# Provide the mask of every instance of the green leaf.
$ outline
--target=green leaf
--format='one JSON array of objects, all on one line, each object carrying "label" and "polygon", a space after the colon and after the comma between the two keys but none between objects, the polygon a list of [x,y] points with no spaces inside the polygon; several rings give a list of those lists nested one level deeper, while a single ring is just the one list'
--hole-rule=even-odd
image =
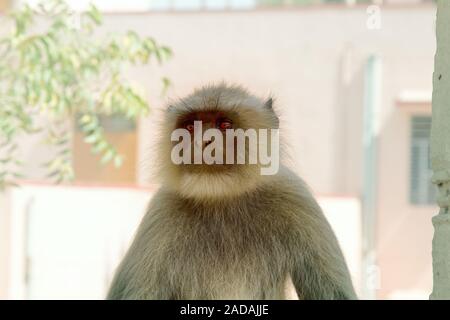
[{"label": "green leaf", "polygon": [[80,117],[79,121],[81,125],[86,125],[94,121],[95,121],[95,119],[92,115],[88,114],[84,114],[84,115]]},{"label": "green leaf", "polygon": [[114,158],[114,166],[117,168],[122,166],[124,160],[122,156],[118,155],[117,154]]},{"label": "green leaf", "polygon": [[160,50],[162,58],[167,60],[168,59],[173,55],[172,51],[169,47],[163,46],[164,47],[160,47]]},{"label": "green leaf", "polygon": [[102,22],[102,16],[100,12],[97,8],[97,7],[92,4],[91,3],[90,8],[86,13],[87,15],[95,24],[100,25]]},{"label": "green leaf", "polygon": [[90,135],[85,137],[84,140],[85,143],[92,144],[98,141],[99,140],[99,136],[97,132],[94,132],[94,133]]},{"label": "green leaf", "polygon": [[162,96],[166,95],[167,91],[171,85],[171,83],[170,79],[169,79],[165,77],[163,77],[162,80],[163,84],[163,88],[161,94]]},{"label": "green leaf", "polygon": [[108,147],[108,143],[104,140],[100,140],[95,143],[95,144],[91,149],[94,154],[97,154],[103,151]]},{"label": "green leaf", "polygon": [[109,162],[115,155],[115,150],[111,148],[112,149],[108,149],[100,160],[101,164],[105,164]]}]

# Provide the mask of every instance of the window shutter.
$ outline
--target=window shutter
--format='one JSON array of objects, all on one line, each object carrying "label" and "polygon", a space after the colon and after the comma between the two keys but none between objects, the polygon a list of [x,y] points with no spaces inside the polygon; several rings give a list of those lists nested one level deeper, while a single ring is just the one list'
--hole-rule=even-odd
[{"label": "window shutter", "polygon": [[431,130],[431,117],[425,116],[417,116],[412,118],[411,131],[411,144],[410,189],[410,199],[412,204],[423,205],[432,204],[435,202],[436,192],[436,187],[431,182],[431,177],[432,173],[429,155],[430,153],[430,143],[429,138]]}]

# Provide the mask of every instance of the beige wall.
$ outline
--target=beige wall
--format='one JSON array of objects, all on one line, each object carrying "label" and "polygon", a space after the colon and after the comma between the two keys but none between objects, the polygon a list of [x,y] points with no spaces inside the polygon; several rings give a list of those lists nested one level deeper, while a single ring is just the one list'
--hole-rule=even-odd
[{"label": "beige wall", "polygon": [[11,5],[11,1],[9,0],[0,0],[0,11],[5,11],[9,9]]},{"label": "beige wall", "polygon": [[[161,107],[159,87],[154,79],[163,74],[168,76],[175,83],[169,97],[177,98],[189,92],[193,87],[222,80],[241,83],[262,95],[274,94],[277,98],[277,103],[292,161],[317,193],[360,194],[361,148],[361,135],[363,64],[370,53],[378,53],[388,64],[384,81],[395,85],[393,89],[384,91],[383,106],[386,114],[394,107],[392,102],[399,89],[431,89],[430,79],[434,49],[433,27],[434,9],[428,6],[410,9],[383,9],[382,14],[382,29],[371,31],[366,28],[366,13],[364,6],[351,9],[331,9],[221,13],[168,13],[133,15],[110,15],[106,21],[109,29],[120,30],[124,28],[132,28],[155,37],[159,41],[172,47],[176,56],[161,70],[138,70],[133,73],[148,91],[153,107]],[[155,127],[152,120],[142,122],[141,135],[146,137],[141,140],[141,155],[148,149],[143,146],[149,138],[148,131]],[[141,172],[142,178],[147,172]]]},{"label": "beige wall", "polygon": [[[377,249],[378,259],[381,272],[381,283],[380,296],[385,297],[396,295],[397,291],[418,290],[427,297],[431,292],[432,284],[431,247],[433,232],[431,217],[439,212],[437,206],[420,206],[409,204],[410,160],[411,117],[418,114],[431,115],[431,105],[424,105],[417,108],[410,106],[405,106],[393,108],[392,113],[386,120],[380,139],[378,202]],[[416,277],[411,277],[412,273]]]},{"label": "beige wall", "polygon": [[[398,98],[401,92],[405,90],[432,92],[432,77],[435,45],[434,40],[434,13],[430,13],[428,23],[422,26],[423,32],[413,31],[417,38],[403,39],[397,39],[401,44],[403,50],[396,52],[388,52],[383,55],[383,110],[381,118],[381,130],[379,138],[378,206],[377,235],[377,252],[381,275],[381,287],[378,295],[383,298],[395,297],[403,291],[411,290],[417,291],[417,295],[426,299],[431,292],[432,284],[431,245],[433,230],[430,217],[439,212],[437,206],[414,206],[409,203],[411,116],[419,114],[431,115],[431,102],[415,105],[402,104],[398,103]],[[409,21],[412,27],[414,17],[410,17]]]},{"label": "beige wall", "polygon": [[138,162],[136,158],[137,142],[136,131],[134,130],[129,132],[111,133],[106,132],[105,135],[107,141],[114,145],[115,148],[120,155],[124,155],[124,161],[120,167],[116,167],[112,161],[106,165],[100,164],[101,155],[93,155],[91,149],[91,145],[85,143],[83,134],[79,132],[74,133],[73,144],[74,154],[73,159],[73,163],[76,181],[84,183],[95,183],[114,184],[121,185],[126,184],[131,185],[136,183],[136,167]]}]

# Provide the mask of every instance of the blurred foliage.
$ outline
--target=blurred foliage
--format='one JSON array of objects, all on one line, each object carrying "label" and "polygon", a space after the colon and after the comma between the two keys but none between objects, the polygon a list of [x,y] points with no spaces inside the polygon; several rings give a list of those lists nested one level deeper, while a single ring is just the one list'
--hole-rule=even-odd
[{"label": "blurred foliage", "polygon": [[[93,153],[101,155],[101,163],[112,162],[119,167],[123,160],[112,144],[106,140],[99,116],[104,115],[122,116],[133,121],[149,112],[149,106],[144,97],[122,76],[127,66],[145,64],[152,60],[162,63],[172,55],[170,49],[159,45],[153,38],[143,38],[133,31],[129,31],[125,34],[100,36],[94,33],[102,23],[102,17],[96,6],[91,6],[87,12],[74,13],[63,0],[47,0],[34,7],[25,6],[9,15],[4,25],[11,25],[11,33],[0,38],[0,187],[3,188],[21,177],[22,162],[18,153],[18,138],[38,133],[46,137],[45,141],[58,151],[56,156],[43,165],[47,168],[49,177],[58,182],[71,180],[74,176],[72,164],[71,136],[73,132],[73,119],[84,135],[84,141],[90,145]],[[169,86],[169,79],[163,78],[163,86]]]}]

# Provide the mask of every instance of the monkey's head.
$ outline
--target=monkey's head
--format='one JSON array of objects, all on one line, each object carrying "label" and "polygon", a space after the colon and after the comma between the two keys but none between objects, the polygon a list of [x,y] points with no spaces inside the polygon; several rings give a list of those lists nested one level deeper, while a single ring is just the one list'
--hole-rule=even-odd
[{"label": "monkey's head", "polygon": [[[277,143],[271,134],[272,129],[278,129],[279,121],[273,109],[273,102],[271,98],[264,100],[249,93],[241,87],[221,84],[216,86],[209,86],[196,90],[188,96],[170,105],[165,111],[159,144],[159,158],[158,175],[162,184],[188,198],[212,200],[236,196],[254,190],[264,181],[265,176],[261,174],[261,168],[268,164],[262,161],[261,152],[268,156],[273,156],[271,141]],[[259,150],[264,147],[268,150]]]}]

